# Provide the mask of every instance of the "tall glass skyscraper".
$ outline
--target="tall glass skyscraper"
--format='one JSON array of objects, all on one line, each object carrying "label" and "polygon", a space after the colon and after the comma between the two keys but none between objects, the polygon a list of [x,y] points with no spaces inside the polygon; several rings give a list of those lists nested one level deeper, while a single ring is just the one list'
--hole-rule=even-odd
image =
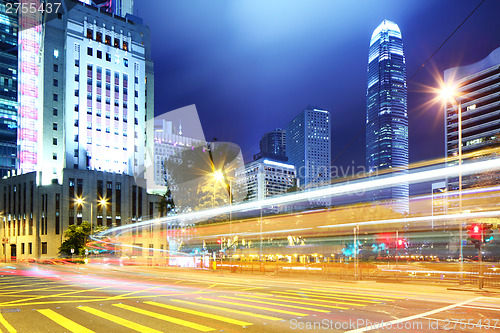
[{"label": "tall glass skyscraper", "polygon": [[295,166],[297,179],[301,188],[306,189],[331,184],[331,124],[329,111],[317,107],[309,106],[292,120],[286,129],[286,152],[289,163]]},{"label": "tall glass skyscraper", "polygon": [[[408,128],[407,105],[406,68],[401,32],[397,24],[385,19],[373,32],[370,43],[367,76],[368,81],[367,88],[366,143],[366,161],[368,172],[373,173],[379,170],[389,168],[406,172],[408,165]],[[374,201],[391,201],[391,208],[401,213],[410,211],[408,198],[409,194],[408,184],[403,184],[395,187],[380,190],[375,194]]]},{"label": "tall glass skyscraper", "polygon": [[18,19],[16,12],[8,13],[6,9],[7,3],[13,4],[15,0],[0,0],[0,105],[0,177],[6,176],[7,172],[16,169],[17,142],[18,92]]}]

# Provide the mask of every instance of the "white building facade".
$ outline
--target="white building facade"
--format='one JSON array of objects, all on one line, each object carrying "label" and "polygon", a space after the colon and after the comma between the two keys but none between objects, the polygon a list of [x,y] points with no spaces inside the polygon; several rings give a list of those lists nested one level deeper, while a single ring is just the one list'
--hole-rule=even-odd
[{"label": "white building facade", "polygon": [[296,179],[295,167],[293,165],[264,158],[262,158],[246,164],[244,170],[238,171],[236,174],[236,181],[239,182],[245,183],[247,187],[247,200],[262,200],[269,197],[286,193],[288,189],[295,185]]}]

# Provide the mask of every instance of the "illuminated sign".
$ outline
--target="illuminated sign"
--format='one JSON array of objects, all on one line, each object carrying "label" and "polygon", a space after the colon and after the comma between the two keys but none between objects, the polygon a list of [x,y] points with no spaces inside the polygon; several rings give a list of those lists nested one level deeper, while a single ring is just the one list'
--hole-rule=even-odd
[{"label": "illuminated sign", "polygon": [[[20,11],[19,62],[20,73],[19,78],[19,121],[18,140],[19,168],[23,173],[37,170],[38,155],[37,151],[38,147],[38,124],[40,100],[39,89],[40,84],[39,71],[39,58],[42,29],[42,13],[39,11],[26,11],[28,12]],[[28,6],[33,5],[39,9],[41,2],[38,0],[22,0],[23,6]]]}]

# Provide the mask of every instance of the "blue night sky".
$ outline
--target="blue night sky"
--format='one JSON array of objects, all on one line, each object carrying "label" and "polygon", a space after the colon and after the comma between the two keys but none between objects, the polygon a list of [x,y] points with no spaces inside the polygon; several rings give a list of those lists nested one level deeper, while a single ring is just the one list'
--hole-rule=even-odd
[{"label": "blue night sky", "polygon": [[[374,29],[385,19],[396,21],[402,31],[408,78],[414,73],[480,2],[476,0],[363,1],[307,0],[135,0],[136,12],[151,29],[153,59],[155,63],[155,115],[195,103],[207,138],[233,142],[241,146],[246,162],[258,151],[258,142],[265,132],[278,128],[284,128],[293,117],[310,104],[330,110],[332,117],[332,161],[353,140],[352,144],[333,164],[338,166],[365,165],[365,152],[366,70],[370,37]],[[436,86],[435,76],[450,67],[471,63],[482,59],[500,45],[500,1],[487,0],[418,74],[408,84],[408,104],[411,162],[444,156],[443,114],[440,105],[424,106],[434,95],[424,92],[423,86]]]}]

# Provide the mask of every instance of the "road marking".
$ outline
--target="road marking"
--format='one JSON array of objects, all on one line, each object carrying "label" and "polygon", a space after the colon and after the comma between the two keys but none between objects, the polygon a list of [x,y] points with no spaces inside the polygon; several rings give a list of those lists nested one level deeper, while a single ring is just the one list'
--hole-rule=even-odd
[{"label": "road marking", "polygon": [[[307,294],[320,295],[324,297],[329,297],[336,298],[341,297],[352,300],[360,300],[360,301],[365,299],[372,300],[377,300],[373,302],[390,301],[395,301],[395,299],[386,298],[378,297],[362,296],[358,296],[342,294],[337,294],[313,291],[308,291],[302,290],[298,291],[294,290],[287,290],[288,292],[303,293]],[[325,296],[328,295],[330,296]]]},{"label": "road marking", "polygon": [[94,333],[94,331],[90,330],[85,327],[80,325],[73,321],[49,309],[41,309],[36,311],[44,315],[56,323],[70,331],[74,333]]},{"label": "road marking", "polygon": [[17,330],[7,322],[7,320],[2,316],[4,315],[0,314],[0,323],[6,328],[9,333],[17,333]]},{"label": "road marking", "polygon": [[387,298],[392,299],[390,298],[397,299],[406,299],[406,297],[390,296],[386,295],[382,295],[366,293],[363,294],[359,293],[346,292],[327,289],[317,288],[318,287],[315,287],[311,288],[300,288],[300,290],[306,290],[320,292],[318,291],[336,294],[343,294],[361,296],[376,298],[377,297]]},{"label": "road marking", "polygon": [[115,323],[131,329],[139,332],[150,333],[162,333],[162,331],[157,330],[125,319],[87,306],[78,307],[78,309],[82,310]]},{"label": "road marking", "polygon": [[[319,312],[323,313],[327,313],[331,312],[329,310],[325,310],[295,305],[291,305],[279,303],[263,301],[262,300],[246,299],[244,297],[249,295],[239,295],[240,297],[223,296],[219,296],[219,297],[237,300],[241,300],[249,302],[259,303],[279,306],[284,307],[294,308],[303,310]],[[285,301],[287,300],[273,299],[276,301],[281,302],[285,302],[297,304],[308,304],[306,303],[299,302]],[[346,308],[340,308],[343,309],[348,309]]]},{"label": "road marking", "polygon": [[336,299],[343,300],[360,302],[371,303],[376,303],[378,304],[383,302],[379,301],[376,301],[360,299],[347,298],[343,297],[329,296],[325,296],[319,295],[315,293],[305,292],[281,292],[271,291],[272,294],[277,294],[292,295],[298,298],[302,298],[307,297],[307,299],[315,299],[319,298],[332,299]]},{"label": "road marking", "polygon": [[[297,297],[283,296],[268,297],[251,295],[237,295],[241,297],[246,297],[262,299],[290,303],[295,303],[320,307],[332,308],[341,309],[347,309],[349,308],[330,305],[321,304],[299,301],[295,301],[280,299],[283,298],[288,298],[297,300]],[[366,306],[366,304],[358,304],[352,303],[338,302],[319,300],[317,301],[328,303],[353,305],[354,306]]]},{"label": "road marking", "polygon": [[258,318],[270,320],[275,321],[283,320],[284,319],[280,318],[264,315],[254,313],[245,311],[237,310],[211,305],[192,302],[176,299],[171,299],[170,301],[183,303],[193,305],[199,306],[203,306],[203,308],[208,308],[216,310],[220,310],[226,312],[244,315],[250,316]]},{"label": "road marking", "polygon": [[203,332],[213,331],[216,329],[198,324],[180,319],[160,314],[147,310],[142,309],[135,307],[130,306],[123,304],[113,304],[113,306],[119,307],[125,309],[141,314],[146,315],[158,319],[170,322],[176,324],[194,329]]},{"label": "road marking", "polygon": [[225,322],[241,326],[248,326],[253,324],[251,323],[242,321],[234,319],[213,314],[207,313],[202,312],[185,308],[178,307],[161,303],[153,302],[149,301],[145,301],[144,303],[176,311],[178,311],[195,315]]},{"label": "road marking", "polygon": [[483,307],[476,306],[470,305],[466,305],[468,306],[460,306],[466,308],[481,309],[495,311],[500,311],[500,308]]},{"label": "road marking", "polygon": [[[477,297],[463,302],[457,303],[430,311],[423,313],[387,322],[385,325],[392,325],[408,321],[425,317],[454,308],[479,300],[484,297]],[[363,332],[373,330],[379,328],[375,325],[371,325],[360,329],[352,330],[345,332],[348,333],[352,333]]]},{"label": "road marking", "polygon": [[[208,301],[215,302],[232,305],[235,305],[243,307],[253,308],[266,311],[287,314],[297,316],[306,316],[309,314],[290,311],[282,310],[264,307],[249,304],[245,304],[227,301],[222,300],[199,297],[196,299],[199,299]],[[241,299],[236,299],[239,300]]]}]

